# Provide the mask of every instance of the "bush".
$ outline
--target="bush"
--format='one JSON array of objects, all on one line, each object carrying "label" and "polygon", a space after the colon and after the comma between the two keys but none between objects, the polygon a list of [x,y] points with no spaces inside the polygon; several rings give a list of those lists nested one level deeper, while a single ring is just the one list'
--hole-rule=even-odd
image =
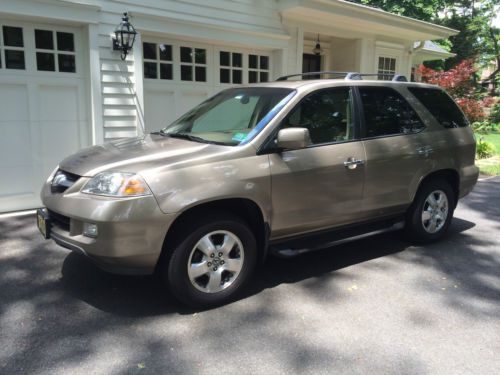
[{"label": "bush", "polygon": [[491,109],[490,116],[490,121],[498,125],[500,122],[500,101],[496,102]]},{"label": "bush", "polygon": [[485,141],[481,138],[477,141],[476,150],[476,155],[477,159],[481,159],[488,158],[494,155],[495,153],[495,147],[492,143]]},{"label": "bush", "polygon": [[480,101],[473,99],[465,98],[460,99],[455,100],[470,121],[473,122],[481,121],[485,118],[485,114]]},{"label": "bush", "polygon": [[474,132],[481,134],[486,134],[498,132],[500,131],[500,127],[499,124],[488,122],[490,121],[482,121],[480,122],[476,121],[471,125]]}]

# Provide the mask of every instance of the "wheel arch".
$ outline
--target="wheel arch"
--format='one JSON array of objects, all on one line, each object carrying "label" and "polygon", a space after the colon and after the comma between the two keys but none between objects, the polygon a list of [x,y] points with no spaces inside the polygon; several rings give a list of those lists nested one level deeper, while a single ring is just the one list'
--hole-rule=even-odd
[{"label": "wheel arch", "polygon": [[258,259],[263,262],[267,256],[267,252],[269,232],[269,226],[264,217],[262,210],[257,203],[250,199],[246,198],[226,198],[202,203],[192,206],[181,212],[170,226],[165,236],[162,248],[162,252],[159,260],[157,266],[160,264],[162,259],[168,258],[171,252],[170,244],[175,242],[182,226],[187,224],[195,218],[199,218],[201,215],[208,214],[212,211],[227,212],[239,217],[246,222],[256,237],[258,252]]},{"label": "wheel arch", "polygon": [[460,178],[459,173],[454,169],[449,168],[445,169],[442,169],[434,171],[428,174],[421,179],[419,183],[418,187],[415,191],[412,197],[412,202],[415,198],[419,192],[426,183],[434,179],[442,179],[446,181],[450,184],[454,194],[454,206],[458,205],[459,194]]}]

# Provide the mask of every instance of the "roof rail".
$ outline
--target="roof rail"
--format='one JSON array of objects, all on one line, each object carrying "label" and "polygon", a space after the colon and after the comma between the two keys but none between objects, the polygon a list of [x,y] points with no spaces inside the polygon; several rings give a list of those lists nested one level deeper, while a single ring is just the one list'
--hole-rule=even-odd
[{"label": "roof rail", "polygon": [[282,76],[276,79],[276,81],[285,81],[293,77],[303,77],[323,75],[332,75],[343,76],[345,80],[362,80],[364,77],[375,76],[378,78],[390,78],[394,82],[408,82],[407,78],[403,75],[384,73],[364,73],[352,72],[330,71],[319,71],[317,72],[311,72],[295,74],[290,75]]},{"label": "roof rail", "polygon": [[310,72],[294,74],[290,75],[282,76],[276,79],[276,81],[284,81],[288,80],[288,78],[296,77],[300,77],[315,76],[324,74],[346,76],[351,73],[347,72],[337,71],[318,71],[316,72]]}]

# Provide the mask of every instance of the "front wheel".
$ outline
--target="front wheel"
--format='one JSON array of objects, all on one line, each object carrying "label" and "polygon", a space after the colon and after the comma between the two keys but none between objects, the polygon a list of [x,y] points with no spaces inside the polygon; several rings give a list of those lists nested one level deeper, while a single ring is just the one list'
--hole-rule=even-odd
[{"label": "front wheel", "polygon": [[407,214],[405,230],[410,237],[414,240],[421,243],[427,243],[439,240],[446,232],[451,222],[455,205],[455,199],[453,191],[449,183],[443,180],[435,180],[427,183],[420,189],[416,196],[414,201]]},{"label": "front wheel", "polygon": [[239,218],[228,214],[215,213],[206,215],[195,221],[190,223],[190,227],[195,228],[192,232],[185,226],[182,231],[181,240],[173,247],[165,278],[170,289],[177,298],[186,304],[193,307],[206,307],[223,304],[229,301],[241,290],[248,280],[255,266],[257,256],[256,239],[246,223]]}]

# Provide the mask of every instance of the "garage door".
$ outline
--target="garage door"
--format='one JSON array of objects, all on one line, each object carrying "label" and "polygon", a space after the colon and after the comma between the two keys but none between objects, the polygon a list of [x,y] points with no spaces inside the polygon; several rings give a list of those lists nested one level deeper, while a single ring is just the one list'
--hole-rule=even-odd
[{"label": "garage door", "polygon": [[89,143],[89,126],[87,116],[85,98],[85,78],[82,53],[84,51],[80,29],[40,24],[25,23],[0,19],[0,203],[0,212],[32,208],[40,206],[39,193],[43,182],[61,159]]},{"label": "garage door", "polygon": [[269,81],[270,75],[271,57],[269,52],[254,50],[203,44],[157,38],[150,38],[144,37],[143,48],[143,61],[145,100],[145,127],[147,132],[156,131],[167,125],[191,108],[222,89],[235,85]]}]

